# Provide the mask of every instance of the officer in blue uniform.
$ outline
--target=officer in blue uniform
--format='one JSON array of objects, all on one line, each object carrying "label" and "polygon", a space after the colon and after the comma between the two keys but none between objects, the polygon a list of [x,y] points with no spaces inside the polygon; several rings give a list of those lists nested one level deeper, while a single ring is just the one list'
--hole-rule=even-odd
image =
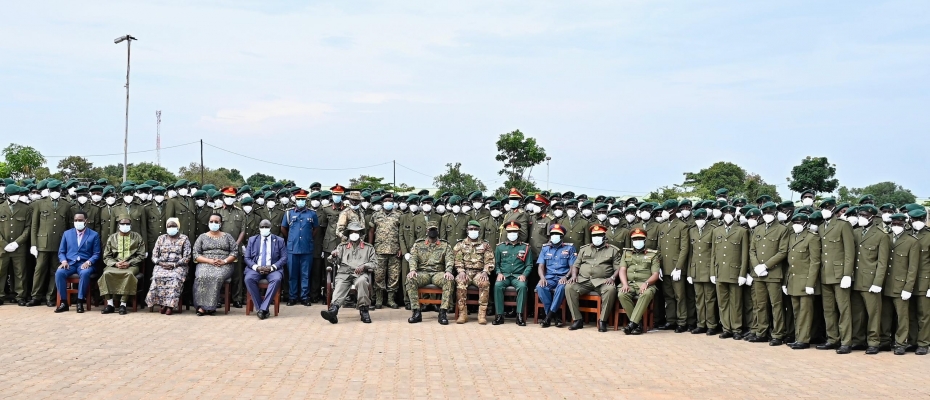
[{"label": "officer in blue uniform", "polygon": [[317,213],[307,207],[307,198],[309,194],[306,190],[300,189],[295,192],[295,207],[286,210],[281,224],[282,233],[287,239],[289,287],[289,299],[287,305],[292,306],[299,301],[305,306],[310,306],[309,289],[309,283],[314,245],[313,236],[318,233],[319,222]]},{"label": "officer in blue uniform", "polygon": [[[551,325],[565,298],[565,288],[571,266],[576,262],[577,250],[573,244],[561,242],[567,230],[560,224],[553,224],[548,227],[549,242],[542,247],[537,262],[539,275],[541,279],[537,287],[537,293],[545,308],[547,314],[541,325],[544,329]],[[556,326],[561,328],[563,321],[558,317]]]}]

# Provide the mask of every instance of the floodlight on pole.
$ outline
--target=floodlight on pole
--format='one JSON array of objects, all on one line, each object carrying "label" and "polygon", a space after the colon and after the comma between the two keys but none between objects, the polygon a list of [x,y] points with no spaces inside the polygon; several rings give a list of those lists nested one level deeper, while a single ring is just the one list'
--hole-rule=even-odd
[{"label": "floodlight on pole", "polygon": [[118,44],[124,41],[127,41],[127,63],[126,82],[125,86],[126,90],[125,120],[124,131],[124,153],[123,174],[122,178],[124,182],[127,180],[128,146],[128,121],[129,99],[129,88],[130,66],[131,42],[138,39],[128,34],[114,39],[114,43]]}]

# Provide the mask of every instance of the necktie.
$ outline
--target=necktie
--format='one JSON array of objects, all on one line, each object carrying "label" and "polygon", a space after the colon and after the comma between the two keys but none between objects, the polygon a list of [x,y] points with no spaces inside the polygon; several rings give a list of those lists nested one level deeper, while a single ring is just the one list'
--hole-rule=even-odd
[{"label": "necktie", "polygon": [[267,238],[263,238],[261,247],[260,252],[260,266],[265,266],[266,261],[266,244]]}]

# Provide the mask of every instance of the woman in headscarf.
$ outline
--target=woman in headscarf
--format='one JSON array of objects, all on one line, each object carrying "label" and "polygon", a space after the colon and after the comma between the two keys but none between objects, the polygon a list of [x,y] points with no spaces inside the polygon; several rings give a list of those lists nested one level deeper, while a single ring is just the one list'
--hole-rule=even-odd
[{"label": "woman in headscarf", "polygon": [[146,304],[152,306],[161,305],[161,314],[171,315],[174,309],[179,307],[179,301],[186,277],[191,254],[192,247],[188,237],[180,233],[180,222],[178,218],[168,218],[166,222],[166,234],[159,236],[152,250],[152,260],[155,265],[153,272],[151,286],[146,299]]},{"label": "woman in headscarf", "polygon": [[208,225],[209,231],[199,236],[193,247],[194,261],[198,263],[196,267],[194,286],[194,302],[197,309],[196,315],[201,316],[207,314],[211,315],[215,314],[220,292],[225,280],[231,277],[237,253],[236,239],[221,230],[223,219],[221,215],[215,213],[210,216]]}]

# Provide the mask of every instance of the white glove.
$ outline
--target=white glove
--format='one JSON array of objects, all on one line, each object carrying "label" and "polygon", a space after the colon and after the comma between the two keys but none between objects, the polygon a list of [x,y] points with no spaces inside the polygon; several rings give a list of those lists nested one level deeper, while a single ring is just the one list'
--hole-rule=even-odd
[{"label": "white glove", "polygon": [[[688,278],[687,276],[687,281],[689,284],[693,284],[693,278],[689,276]],[[929,290],[928,292],[930,292]]]},{"label": "white glove", "polygon": [[742,276],[741,275],[738,279],[738,286],[742,286],[746,284],[746,278]]},{"label": "white glove", "polygon": [[882,289],[880,286],[872,285],[871,286],[868,291],[868,292],[873,293],[879,293],[883,290]]},{"label": "white glove", "polygon": [[410,258],[411,260],[411,255],[410,253],[406,253],[404,256],[404,259],[409,262]]},{"label": "white glove", "polygon": [[677,269],[675,269],[672,271],[672,275],[673,281],[680,281],[681,275],[681,271]]},{"label": "white glove", "polygon": [[145,254],[145,258],[148,258],[149,254],[147,251]]},{"label": "white glove", "polygon": [[912,294],[911,292],[906,291],[902,291],[901,294],[901,299],[905,301],[909,300],[911,298]]},{"label": "white glove", "polygon": [[14,242],[10,242],[5,248],[6,251],[9,252],[13,252],[17,250],[19,246],[18,243]]},{"label": "white glove", "polygon": [[763,264],[758,264],[754,269],[754,270],[759,277],[763,277],[767,275],[767,270],[765,265]]},{"label": "white glove", "polygon": [[930,298],[930,290],[928,290],[926,296],[928,298]]},{"label": "white glove", "polygon": [[35,246],[31,246],[30,251],[30,252],[33,256],[37,257],[38,253],[37,247]]},{"label": "white glove", "polygon": [[751,286],[753,281],[753,279],[751,276],[751,274],[747,274],[746,278],[746,282],[747,286]]},{"label": "white glove", "polygon": [[851,285],[851,277],[847,276],[844,276],[841,280],[840,287],[843,289],[848,289]]},{"label": "white glove", "polygon": [[[712,284],[716,284],[716,278],[715,276],[711,276],[710,279]],[[930,293],[930,291],[927,292]]]},{"label": "white glove", "polygon": [[814,288],[812,287],[805,287],[805,291],[807,295],[813,295],[814,293]]},{"label": "white glove", "polygon": [[786,286],[782,286],[782,290],[785,295],[788,295],[787,288]]}]

